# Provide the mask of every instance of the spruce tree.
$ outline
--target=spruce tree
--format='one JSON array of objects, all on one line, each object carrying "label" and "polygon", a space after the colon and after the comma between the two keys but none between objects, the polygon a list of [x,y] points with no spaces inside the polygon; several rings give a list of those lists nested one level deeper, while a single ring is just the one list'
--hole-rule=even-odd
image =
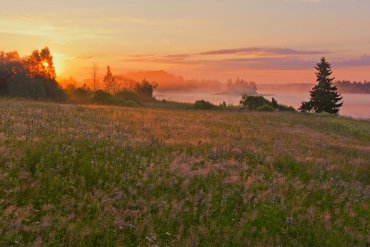
[{"label": "spruce tree", "polygon": [[331,77],[332,73],[331,65],[327,62],[325,58],[322,58],[315,68],[317,70],[316,74],[317,78],[317,83],[310,92],[310,102],[302,102],[302,106],[300,108],[301,111],[308,112],[313,111],[317,113],[325,112],[330,113],[337,114],[340,108],[343,104],[342,99],[343,99],[338,91],[337,87],[333,83],[335,78]]}]

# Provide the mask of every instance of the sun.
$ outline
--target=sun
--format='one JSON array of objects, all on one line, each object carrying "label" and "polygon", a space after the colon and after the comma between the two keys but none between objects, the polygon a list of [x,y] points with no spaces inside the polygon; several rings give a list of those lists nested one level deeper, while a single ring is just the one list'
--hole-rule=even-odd
[{"label": "sun", "polygon": [[46,62],[42,62],[42,65],[46,68],[50,67],[49,66],[49,64],[45,61]]}]

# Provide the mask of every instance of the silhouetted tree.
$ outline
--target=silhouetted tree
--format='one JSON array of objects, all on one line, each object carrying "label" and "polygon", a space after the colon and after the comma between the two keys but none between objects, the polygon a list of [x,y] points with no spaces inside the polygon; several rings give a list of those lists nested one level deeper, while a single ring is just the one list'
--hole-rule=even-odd
[{"label": "silhouetted tree", "polygon": [[40,51],[38,50],[33,51],[33,53],[28,57],[27,57],[25,61],[26,67],[30,76],[36,78],[36,77],[41,78],[52,80],[56,80],[56,75],[55,68],[53,62],[53,56],[52,56],[48,47],[46,47]]},{"label": "silhouetted tree", "polygon": [[43,83],[42,81],[35,78],[29,78],[27,74],[25,73],[20,73],[16,75],[15,75],[9,84],[9,91],[8,95],[11,96],[23,97],[37,99],[43,99],[47,98],[47,93],[44,87],[43,88]]},{"label": "silhouetted tree", "polygon": [[59,86],[55,79],[56,77],[55,69],[53,63],[53,58],[48,48],[46,47],[40,51],[36,50],[29,56],[24,58],[20,58],[17,52],[12,52],[8,53],[0,52],[0,95],[6,95],[24,97],[28,97],[38,99],[52,99],[60,101],[65,100],[65,95],[63,91]]},{"label": "silhouetted tree", "polygon": [[111,93],[116,93],[117,90],[116,85],[116,80],[111,71],[111,70],[110,66],[107,66],[107,71],[103,81],[104,81],[105,88],[106,92]]},{"label": "silhouetted tree", "polygon": [[314,87],[310,92],[310,101],[306,102],[302,102],[302,106],[298,109],[303,112],[308,112],[313,111],[317,113],[324,112],[336,114],[338,113],[340,108],[343,104],[343,102],[339,102],[343,99],[338,92],[337,87],[333,85],[334,78],[331,77],[332,73],[331,65],[327,62],[325,58],[322,58],[320,63],[317,64],[316,69],[317,83]]},{"label": "silhouetted tree", "polygon": [[150,100],[149,101],[154,99],[153,96],[154,90],[157,86],[157,84],[155,83],[149,83],[148,81],[144,79],[141,83],[137,83],[134,88],[134,91],[142,100],[146,101]]},{"label": "silhouetted tree", "polygon": [[275,110],[276,109],[279,107],[278,104],[278,102],[274,99],[276,98],[272,98],[272,102],[271,100],[272,106]]},{"label": "silhouetted tree", "polygon": [[9,91],[9,86],[10,82],[14,77],[16,75],[20,73],[24,73],[27,71],[26,70],[23,63],[21,58],[20,58],[18,53],[15,51],[6,53],[2,51],[1,53],[0,51],[0,95],[8,95]]}]

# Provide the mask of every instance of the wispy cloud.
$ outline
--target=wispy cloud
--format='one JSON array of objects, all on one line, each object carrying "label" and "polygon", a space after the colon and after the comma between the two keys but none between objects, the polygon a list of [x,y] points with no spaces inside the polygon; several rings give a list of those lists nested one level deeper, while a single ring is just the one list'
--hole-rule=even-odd
[{"label": "wispy cloud", "polygon": [[[286,48],[262,48],[254,47],[252,48],[224,49],[185,54],[159,55],[152,55],[148,56],[142,55],[138,55],[125,58],[124,60],[128,62],[143,63],[153,63],[173,65],[196,66],[199,68],[206,68],[209,70],[237,70],[241,69],[270,70],[297,70],[312,69],[316,64],[318,60],[321,56],[329,56],[333,53],[329,51],[307,50],[302,50]],[[353,67],[366,66],[370,65],[370,56],[365,55],[359,58],[343,59],[333,59],[332,62],[335,67]]]},{"label": "wispy cloud", "polygon": [[214,67],[218,69],[223,68],[237,68],[241,67],[246,68],[263,69],[267,68],[272,69],[297,69],[306,68],[315,64],[312,59],[305,59],[306,56],[310,57],[319,55],[321,56],[332,53],[328,51],[308,50],[303,50],[287,48],[273,48],[246,47],[244,48],[222,49],[206,51],[202,52],[185,54],[153,55],[148,56],[142,55],[131,56],[125,59],[127,61],[141,63],[154,63],[180,65],[197,65],[205,67]]},{"label": "wispy cloud", "polygon": [[224,55],[229,54],[227,55],[234,54],[254,54],[275,55],[315,55],[326,54],[329,52],[325,51],[303,50],[298,50],[286,48],[267,48],[249,47],[245,47],[247,48],[229,49],[224,49],[208,51],[200,53],[198,54],[205,55]]},{"label": "wispy cloud", "polygon": [[368,55],[364,55],[359,58],[355,59],[348,59],[338,60],[333,62],[333,65],[341,67],[355,67],[370,66],[370,56]]}]

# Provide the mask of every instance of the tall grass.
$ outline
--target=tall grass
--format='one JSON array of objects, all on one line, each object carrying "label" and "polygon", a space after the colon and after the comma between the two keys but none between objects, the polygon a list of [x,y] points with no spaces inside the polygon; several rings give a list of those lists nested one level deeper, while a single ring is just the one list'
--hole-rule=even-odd
[{"label": "tall grass", "polygon": [[0,246],[267,246],[364,246],[369,239],[370,203],[369,185],[370,169],[370,123],[339,117],[290,113],[242,113],[182,111],[161,109],[137,109],[117,107],[86,107],[40,103],[21,100],[0,99]]}]

